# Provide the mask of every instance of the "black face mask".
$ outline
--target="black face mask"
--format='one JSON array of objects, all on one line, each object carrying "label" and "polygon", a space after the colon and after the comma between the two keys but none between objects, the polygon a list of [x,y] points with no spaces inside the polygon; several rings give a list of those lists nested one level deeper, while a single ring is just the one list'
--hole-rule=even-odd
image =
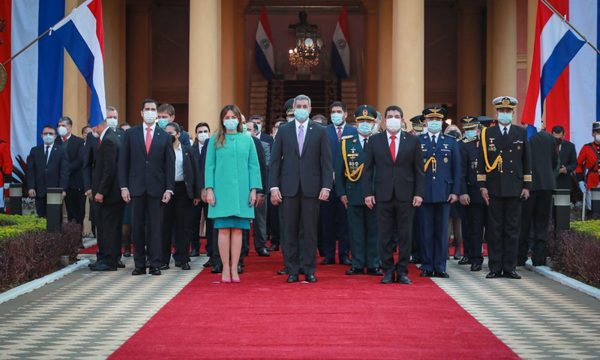
[{"label": "black face mask", "polygon": [[557,145],[560,145],[563,141],[563,139],[559,138],[554,139],[556,140]]}]

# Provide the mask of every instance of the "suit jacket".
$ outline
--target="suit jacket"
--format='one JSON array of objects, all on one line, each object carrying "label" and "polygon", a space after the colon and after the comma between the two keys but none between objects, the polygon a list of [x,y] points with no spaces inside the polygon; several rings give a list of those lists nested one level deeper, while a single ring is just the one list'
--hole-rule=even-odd
[{"label": "suit jacket", "polygon": [[93,136],[90,132],[86,137],[85,143],[82,149],[82,173],[84,189],[84,192],[92,188],[92,174],[95,162],[95,156],[99,143],[99,139]]},{"label": "suit jacket", "polygon": [[479,138],[471,140],[464,139],[460,144],[461,158],[461,188],[460,195],[468,194],[470,198],[470,202],[473,204],[485,204],[477,181],[477,168],[480,161],[483,161],[479,158],[480,154],[480,150],[481,142]]},{"label": "suit jacket", "polygon": [[366,155],[365,168],[363,176],[364,180],[363,188],[365,197],[374,195],[377,201],[387,201],[396,200],[406,202],[412,202],[414,196],[424,197],[424,182],[423,157],[420,143],[417,137],[403,131],[401,132],[396,159],[392,161],[386,131],[370,136],[366,149]]},{"label": "suit jacket", "polygon": [[265,189],[268,189],[266,180],[267,176],[266,158],[262,143],[260,140],[253,136],[251,136],[253,140],[256,150],[259,164],[261,180],[262,184],[262,188],[257,190],[257,194],[264,194],[266,193]]},{"label": "suit jacket", "polygon": [[577,156],[574,144],[566,140],[563,140],[560,146],[559,159],[559,167],[564,165],[567,171],[567,174],[558,174],[557,179],[557,188],[564,189],[571,189],[572,185],[573,172],[575,171],[577,164]]},{"label": "suit jacket", "polygon": [[532,178],[531,191],[544,190],[554,190],[556,187],[556,178],[558,174],[558,151],[555,138],[550,134],[545,131],[540,131],[531,137],[529,141],[531,156]]},{"label": "suit jacket", "polygon": [[[337,162],[339,158],[340,146],[340,141],[338,141],[337,132],[337,128],[334,124],[330,124],[326,126],[328,138],[330,146],[333,162],[334,170],[337,166]],[[342,136],[354,135],[358,136],[358,132],[356,128],[347,124],[346,123],[342,132]]]},{"label": "suit jacket", "polygon": [[321,188],[331,189],[333,182],[333,171],[331,151],[325,128],[309,120],[304,123],[305,129],[305,136],[302,154],[299,150],[296,129],[296,120],[280,126],[271,150],[271,162],[269,166],[269,186],[279,188],[283,197],[293,197],[301,194],[307,197],[318,197]]},{"label": "suit jacket", "polygon": [[201,178],[200,171],[200,166],[199,157],[197,149],[194,151],[193,147],[182,143],[183,165],[184,181],[186,188],[187,195],[190,199],[199,198],[201,194],[200,179]]},{"label": "suit jacket", "polygon": [[435,149],[428,134],[424,134],[419,136],[421,143],[424,165],[432,157],[436,158],[435,173],[433,162],[430,162],[425,173],[425,182],[424,203],[446,203],[450,194],[460,195],[460,179],[461,175],[460,152],[457,141],[452,137],[444,135],[440,133],[437,136]]},{"label": "suit jacket", "polygon": [[274,141],[273,137],[263,132],[261,132],[259,137],[260,141],[266,142],[270,146],[272,145]]},{"label": "suit jacket", "polygon": [[[480,149],[480,161],[478,165],[478,181],[480,188],[487,188],[490,197],[519,197],[523,188],[530,188],[532,179],[531,170],[531,161],[530,148],[527,138],[527,134],[524,128],[512,124],[506,136],[502,135],[500,125],[486,128],[485,140],[482,132],[482,145]],[[498,166],[489,172],[486,171],[484,154],[487,154],[489,165],[493,165],[494,161],[498,156],[502,156],[502,166]]]},{"label": "suit jacket", "polygon": [[28,188],[36,190],[36,197],[45,197],[49,187],[60,188],[66,191],[69,180],[69,168],[68,157],[64,148],[59,144],[55,143],[52,148],[47,162],[46,163],[45,148],[44,144],[38,145],[32,148],[27,159],[27,182]]},{"label": "suit jacket", "polygon": [[197,139],[194,143],[193,147],[193,151],[198,154],[198,158],[200,169],[200,181],[199,181],[201,189],[205,189],[205,170],[206,158],[207,148],[210,141],[210,137],[209,139],[206,139],[202,147],[202,151],[199,151],[198,147],[198,143]]},{"label": "suit jacket", "polygon": [[[366,158],[366,152],[363,148],[360,141],[359,135],[352,135],[343,137],[340,145],[340,149],[336,165],[335,188],[337,196],[347,196],[349,204],[353,206],[359,206],[364,205],[364,192],[363,188],[364,184],[364,165]],[[351,172],[363,165],[363,172],[358,181],[353,181],[349,180],[345,173],[346,165]],[[342,148],[346,148],[346,162],[343,158]]]},{"label": "suit jacket", "polygon": [[94,164],[92,171],[92,182],[91,189],[94,196],[98,193],[104,195],[104,204],[114,204],[122,201],[118,178],[118,163],[120,142],[115,131],[109,128],[106,132],[101,142],[97,147]]},{"label": "suit jacket", "polygon": [[161,197],[166,190],[174,191],[174,169],[175,157],[172,145],[172,139],[170,135],[156,125],[154,131],[149,154],[146,154],[144,125],[138,125],[126,131],[123,140],[119,160],[119,178],[120,188],[128,188],[132,197],[147,195],[153,197]]},{"label": "suit jacket", "polygon": [[83,174],[82,170],[83,164],[83,160],[82,156],[83,152],[84,141],[82,138],[72,135],[66,142],[62,142],[62,146],[66,148],[69,164],[69,181],[68,188],[71,189],[83,190],[84,185],[83,180]]}]

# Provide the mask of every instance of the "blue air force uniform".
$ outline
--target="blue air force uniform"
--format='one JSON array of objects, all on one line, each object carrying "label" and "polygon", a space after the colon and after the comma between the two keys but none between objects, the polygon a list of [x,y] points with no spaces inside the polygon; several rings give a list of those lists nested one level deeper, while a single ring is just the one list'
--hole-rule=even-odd
[{"label": "blue air force uniform", "polygon": [[[425,180],[425,188],[422,214],[423,234],[421,249],[421,276],[429,276],[448,277],[446,270],[446,264],[448,248],[448,224],[451,205],[448,201],[450,194],[460,195],[460,176],[461,172],[460,151],[457,141],[452,137],[444,135],[440,132],[436,134],[429,132],[419,136],[421,143],[424,164]],[[436,118],[440,121],[445,115],[445,110],[441,108],[429,108],[424,110],[423,114],[427,119]]]}]

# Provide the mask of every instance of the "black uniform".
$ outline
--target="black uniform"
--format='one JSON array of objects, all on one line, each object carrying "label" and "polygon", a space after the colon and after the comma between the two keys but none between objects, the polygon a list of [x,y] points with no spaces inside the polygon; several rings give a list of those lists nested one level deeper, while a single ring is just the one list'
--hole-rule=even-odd
[{"label": "black uniform", "polygon": [[529,199],[523,203],[521,231],[519,246],[518,265],[523,266],[527,259],[528,251],[530,247],[528,241],[531,228],[533,228],[532,261],[535,266],[546,264],[545,246],[552,205],[552,195],[553,191],[556,187],[556,180],[559,164],[557,144],[553,136],[542,130],[532,137],[529,141],[530,148],[533,180],[531,184],[531,194]]},{"label": "black uniform", "polygon": [[477,178],[480,188],[487,188],[489,195],[487,238],[488,244],[490,277],[496,277],[503,273],[505,276],[514,272],[517,264],[517,256],[520,230],[522,201],[521,196],[522,189],[529,189],[531,182],[531,158],[525,129],[511,124],[507,130],[502,124],[484,130],[481,136],[482,140]]},{"label": "black uniform", "polygon": [[480,154],[481,141],[479,137],[472,139],[465,139],[460,143],[462,172],[461,183],[461,195],[469,195],[470,201],[469,205],[465,206],[465,211],[462,220],[462,224],[464,244],[464,254],[473,269],[479,270],[476,265],[481,265],[483,261],[482,250],[482,246],[484,231],[487,221],[487,210],[477,182],[477,168],[481,161]]}]

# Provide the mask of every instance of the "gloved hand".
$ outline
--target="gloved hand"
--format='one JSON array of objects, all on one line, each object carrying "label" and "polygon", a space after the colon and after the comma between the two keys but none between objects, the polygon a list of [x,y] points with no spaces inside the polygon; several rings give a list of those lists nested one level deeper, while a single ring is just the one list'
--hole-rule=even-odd
[{"label": "gloved hand", "polygon": [[6,182],[5,184],[4,182],[4,189],[7,190],[10,188],[10,183]]},{"label": "gloved hand", "polygon": [[587,189],[586,188],[585,182],[583,181],[579,181],[578,183],[580,191],[585,194]]}]

